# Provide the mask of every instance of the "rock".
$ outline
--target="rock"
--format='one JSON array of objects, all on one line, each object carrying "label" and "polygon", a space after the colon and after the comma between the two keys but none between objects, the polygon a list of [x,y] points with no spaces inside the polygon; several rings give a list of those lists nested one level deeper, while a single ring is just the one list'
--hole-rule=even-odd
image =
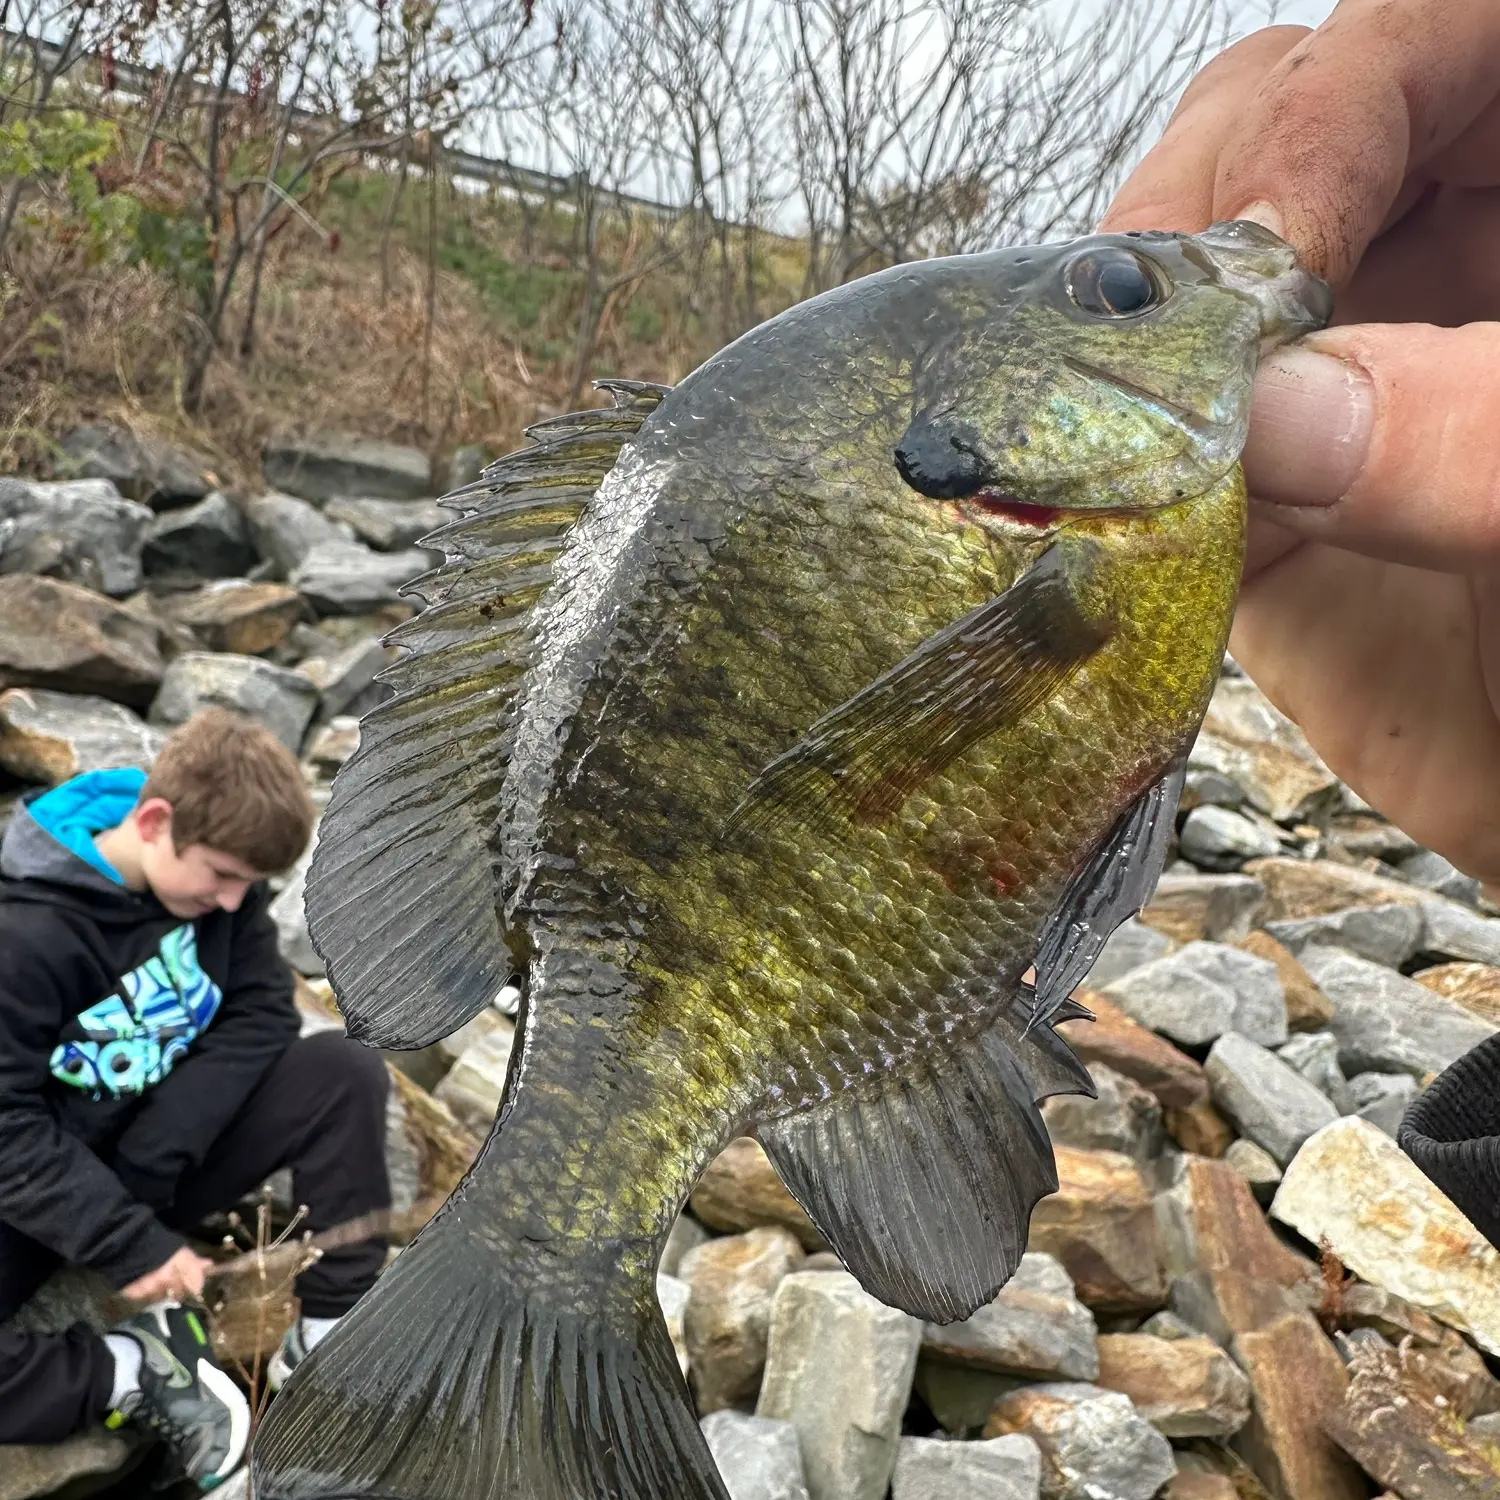
[{"label": "rock", "polygon": [[1493,1025],[1500,1025],[1500,967],[1482,963],[1452,962],[1423,969],[1410,976],[1417,982],[1450,1000],[1478,1019]]},{"label": "rock", "polygon": [[1165,1142],[1161,1107],[1154,1095],[1130,1078],[1099,1062],[1089,1069],[1099,1093],[1093,1100],[1081,1095],[1056,1096],[1045,1101],[1041,1108],[1052,1142],[1087,1149],[1114,1150],[1146,1162],[1159,1154]]},{"label": "rock", "polygon": [[1094,1317],[1078,1300],[1068,1271],[1051,1255],[1033,1252],[1025,1254],[1011,1279],[994,1300],[964,1320],[948,1325],[927,1324],[922,1335],[923,1357],[939,1358],[994,1372],[1031,1377],[1092,1380],[1097,1372]]},{"label": "rock", "polygon": [[1241,1139],[1232,1143],[1224,1153],[1224,1160],[1244,1178],[1259,1203],[1268,1205],[1282,1179],[1282,1171],[1275,1159],[1261,1147],[1250,1140]]},{"label": "rock", "polygon": [[1395,969],[1408,960],[1421,946],[1426,925],[1421,907],[1407,904],[1388,904],[1353,908],[1306,918],[1268,922],[1266,930],[1295,955],[1312,944],[1341,948],[1376,963]]},{"label": "rock", "polygon": [[1200,1064],[1137,1022],[1100,991],[1078,991],[1075,997],[1093,1013],[1093,1019],[1064,1022],[1058,1031],[1090,1068],[1099,1063],[1137,1082],[1150,1091],[1165,1108],[1183,1108],[1207,1097],[1208,1085]]},{"label": "rock", "polygon": [[1500,1441],[1500,1412],[1494,1412],[1474,1417],[1466,1425],[1470,1433],[1476,1433],[1492,1441]]},{"label": "rock", "polygon": [[1358,1074],[1349,1080],[1349,1089],[1355,1104],[1353,1113],[1375,1125],[1394,1139],[1403,1115],[1418,1091],[1417,1083],[1409,1074],[1396,1075],[1370,1072]]},{"label": "rock", "polygon": [[1223,1157],[1235,1138],[1234,1129],[1209,1099],[1203,1099],[1184,1109],[1168,1110],[1165,1114],[1165,1126],[1170,1137],[1183,1151],[1210,1158]]},{"label": "rock", "polygon": [[1324,860],[1315,861],[1284,857],[1251,861],[1244,873],[1260,882],[1266,891],[1265,907],[1260,916],[1261,925],[1335,914],[1354,907],[1399,904],[1421,905],[1422,894],[1400,880]]},{"label": "rock", "polygon": [[1339,1043],[1339,1062],[1346,1075],[1369,1071],[1406,1071],[1419,1080],[1442,1070],[1496,1030],[1431,990],[1386,968],[1333,948],[1309,947],[1300,958],[1336,1011],[1330,1027]]},{"label": "rock", "polygon": [[22,780],[54,786],[84,772],[115,767],[149,768],[166,735],[152,729],[127,708],[102,698],[64,694],[36,688],[13,688],[0,693],[0,767]]},{"label": "rock", "polygon": [[314,770],[330,776],[350,758],[359,744],[360,720],[352,716],[337,716],[314,732],[307,749],[305,759]]},{"label": "rock", "polygon": [[1340,1408],[1348,1381],[1339,1356],[1310,1313],[1298,1312],[1281,1317],[1265,1328],[1239,1333],[1234,1342],[1234,1356],[1250,1380],[1253,1402],[1251,1417],[1232,1443],[1274,1494],[1289,1500],[1365,1500],[1367,1492],[1362,1474],[1327,1436],[1323,1426]]},{"label": "rock", "polygon": [[1248,1138],[1268,1152],[1284,1168],[1307,1138],[1339,1116],[1333,1104],[1299,1073],[1272,1052],[1231,1031],[1214,1042],[1205,1066],[1215,1102]]},{"label": "rock", "polygon": [[1015,1434],[981,1441],[959,1442],[910,1437],[900,1439],[892,1484],[892,1500],[1039,1500],[1042,1456],[1031,1438]]},{"label": "rock", "polygon": [[1235,941],[1246,936],[1256,923],[1266,895],[1258,880],[1246,875],[1209,875],[1194,873],[1177,875],[1165,874],[1159,881],[1150,902],[1141,912],[1141,922],[1182,944],[1200,940]]},{"label": "rock", "polygon": [[[1279,822],[1316,821],[1316,815],[1333,811],[1342,802],[1340,783],[1313,750],[1300,729],[1273,706],[1248,678],[1223,678],[1216,689],[1198,740],[1207,737],[1243,753],[1247,763],[1231,772],[1246,791],[1253,805]],[[1202,765],[1207,757],[1207,747],[1194,746],[1193,759]]]},{"label": "rock", "polygon": [[778,1225],[790,1229],[808,1252],[826,1249],[826,1242],[782,1183],[758,1142],[746,1136],[735,1140],[709,1165],[690,1197],[693,1216],[711,1229],[733,1232],[764,1225]]},{"label": "rock", "polygon": [[1281,1060],[1291,1066],[1331,1102],[1340,1114],[1352,1113],[1356,1105],[1338,1061],[1339,1045],[1337,1037],[1330,1031],[1315,1031],[1293,1036],[1277,1051]]},{"label": "rock", "polygon": [[690,1296],[690,1288],[676,1277],[658,1271],[656,1278],[657,1296],[681,1372],[686,1379],[690,1371],[690,1356],[685,1333],[685,1318]]},{"label": "rock", "polygon": [[380,551],[411,547],[423,537],[458,519],[458,513],[444,508],[434,501],[410,501],[353,497],[344,497],[328,502],[323,512],[332,519],[348,523],[359,539]]},{"label": "rock", "polygon": [[1091,989],[1097,990],[1146,963],[1166,955],[1174,947],[1173,940],[1131,916],[1117,927],[1107,940],[1085,981]]},{"label": "rock", "polygon": [[156,629],[115,603],[85,589],[61,581],[20,575],[0,578],[0,688],[30,686],[80,693],[93,693],[140,708],[150,701],[164,672]]},{"label": "rock", "polygon": [[1083,1151],[1059,1145],[1055,1150],[1060,1191],[1042,1199],[1032,1213],[1028,1249],[1052,1254],[1068,1271],[1081,1301],[1097,1311],[1116,1313],[1155,1310],[1165,1302],[1166,1286],[1152,1202],[1140,1166],[1130,1158],[1115,1152]]},{"label": "rock", "polygon": [[683,1256],[678,1274],[690,1289],[685,1322],[686,1347],[692,1370],[692,1387],[699,1415],[753,1402],[760,1383],[773,1298],[783,1278],[799,1269],[804,1254],[798,1241],[788,1229],[765,1226],[734,1236],[712,1239]]},{"label": "rock", "polygon": [[207,454],[132,431],[116,424],[100,422],[76,428],[63,439],[57,470],[62,476],[108,480],[123,494],[160,509],[201,500],[220,483],[215,460]]},{"label": "rock", "polygon": [[1219,873],[1236,872],[1248,859],[1277,855],[1281,852],[1281,840],[1249,818],[1227,807],[1206,805],[1190,811],[1179,833],[1179,845],[1184,855],[1200,868]]},{"label": "rock", "polygon": [[1286,1009],[1280,979],[1273,963],[1219,943],[1195,940],[1173,953],[1130,972],[1107,987],[1105,993],[1136,1020],[1184,1045],[1203,1045],[1232,1030],[1265,1046],[1276,1046],[1287,1039]]},{"label": "rock", "polygon": [[1143,1417],[1169,1438],[1227,1437],[1238,1431],[1249,1417],[1249,1381],[1215,1342],[1203,1336],[1168,1340],[1136,1333],[1103,1335],[1099,1337],[1097,1385],[1126,1394]]},{"label": "rock", "polygon": [[183,653],[166,670],[148,716],[152,724],[174,726],[185,722],[200,710],[214,705],[242,714],[270,730],[295,756],[318,704],[318,690],[306,677],[256,657],[223,653]]},{"label": "rock", "polygon": [[316,829],[303,856],[286,876],[281,889],[270,903],[269,912],[278,930],[279,948],[282,957],[295,972],[304,976],[323,977],[326,971],[324,961],[312,944],[308,930],[304,902],[306,877],[317,845]]},{"label": "rock", "polygon": [[1426,849],[1418,849],[1399,861],[1395,866],[1404,878],[1439,895],[1471,905],[1477,904],[1480,893],[1480,883],[1474,878],[1463,874],[1441,855]]},{"label": "rock", "polygon": [[252,657],[268,651],[285,640],[303,610],[296,591],[276,583],[253,583],[235,578],[162,601],[161,609],[171,620],[188,628],[203,649]]},{"label": "rock", "polygon": [[1234,946],[1274,964],[1281,980],[1286,1007],[1288,1029],[1293,1032],[1314,1031],[1326,1027],[1333,1014],[1333,1007],[1292,953],[1281,943],[1266,931],[1257,929],[1236,942]]},{"label": "rock", "polygon": [[1162,1500],[1239,1500],[1241,1493],[1230,1478],[1225,1475],[1179,1469],[1177,1473],[1162,1494]]},{"label": "rock", "polygon": [[497,1113],[514,1041],[514,1026],[502,1018],[467,1048],[434,1091],[434,1097],[448,1105],[459,1120],[480,1135],[487,1135]]},{"label": "rock", "polygon": [[432,568],[432,555],[415,548],[392,553],[378,553],[356,542],[331,541],[315,544],[289,576],[289,581],[314,608],[325,614],[360,613],[398,601],[401,588]]},{"label": "rock", "polygon": [[417,499],[432,493],[431,463],[423,452],[411,447],[336,431],[321,431],[302,438],[279,434],[266,444],[262,453],[262,467],[266,482],[274,488],[305,499],[319,502],[350,495],[401,500]]},{"label": "rock", "polygon": [[1315,1245],[1326,1237],[1338,1258],[1362,1279],[1387,1290],[1463,1332],[1469,1333],[1489,1353],[1500,1353],[1500,1255],[1383,1131],[1369,1122],[1350,1115],[1334,1123],[1307,1141],[1287,1171],[1270,1213]]},{"label": "rock", "polygon": [[450,457],[446,487],[448,492],[455,491],[477,481],[481,476],[484,469],[494,456],[489,448],[483,445],[461,445]]},{"label": "rock", "polygon": [[1033,1439],[1042,1453],[1041,1494],[1049,1500],[1150,1500],[1176,1472],[1169,1443],[1133,1406],[1125,1395],[1080,1382],[1022,1388],[999,1400],[983,1435],[990,1438],[1017,1432]]},{"label": "rock", "polygon": [[1197,790],[1207,784],[1213,801],[1235,806],[1246,804],[1281,823],[1296,822],[1309,813],[1321,813],[1338,801],[1337,784],[1325,769],[1314,768],[1278,747],[1248,738],[1239,743],[1204,726],[1190,751],[1186,779],[1201,801],[1210,801]]},{"label": "rock", "polygon": [[1434,896],[1424,900],[1422,907],[1425,923],[1421,947],[1425,951],[1452,959],[1500,965],[1500,920],[1483,916],[1469,907]]},{"label": "rock", "polygon": [[256,549],[272,566],[275,577],[285,579],[299,567],[314,546],[340,541],[354,542],[353,529],[345,523],[329,519],[311,505],[290,495],[273,492],[250,501],[246,509],[247,524]]},{"label": "rock", "polygon": [[902,1414],[907,1403],[921,1335],[920,1322],[871,1298],[847,1272],[790,1274],[781,1283],[773,1303],[766,1368],[755,1414],[789,1421],[797,1428],[811,1500],[883,1500],[893,1469]]},{"label": "rock", "polygon": [[707,1242],[710,1237],[707,1231],[688,1214],[680,1213],[674,1222],[662,1254],[659,1268],[664,1274],[677,1275],[682,1261],[690,1251]]},{"label": "rock", "polygon": [[1020,1386],[1031,1382],[1029,1377],[1000,1374],[922,1354],[919,1358],[914,1379],[914,1389],[931,1412],[944,1432],[963,1439],[977,1439],[997,1400]]},{"label": "rock", "polygon": [[109,1431],[101,1427],[54,1444],[0,1444],[0,1500],[22,1500],[55,1494],[67,1487],[69,1494],[86,1492],[77,1490],[77,1481],[95,1480],[88,1488],[102,1487],[107,1477],[122,1475],[136,1462],[148,1441],[131,1430]]},{"label": "rock", "polygon": [[1169,1310],[1162,1310],[1144,1321],[1136,1331],[1141,1334],[1168,1340],[1199,1337],[1201,1332]]},{"label": "rock", "polygon": [[385,647],[374,636],[365,636],[355,640],[328,657],[313,657],[303,661],[298,669],[318,684],[321,694],[320,717],[327,720],[343,714],[374,683],[376,675],[392,662]]},{"label": "rock", "polygon": [[699,1423],[731,1500],[808,1500],[797,1430],[790,1422],[760,1417],[741,1412],[725,1410],[706,1415]]},{"label": "rock", "polygon": [[258,561],[244,514],[227,493],[218,490],[185,509],[168,511],[154,518],[146,532],[141,558],[144,571],[148,576],[229,577],[244,574]]},{"label": "rock", "polygon": [[416,1158],[418,1194],[408,1222],[396,1238],[409,1239],[453,1190],[474,1163],[483,1138],[467,1130],[443,1103],[429,1095],[397,1069],[387,1068],[402,1110],[401,1126]]},{"label": "rock", "polygon": [[113,485],[102,479],[33,483],[9,478],[0,479],[0,574],[24,573],[48,576],[119,598],[139,589],[142,577],[141,548],[153,516],[148,508],[123,498]]}]

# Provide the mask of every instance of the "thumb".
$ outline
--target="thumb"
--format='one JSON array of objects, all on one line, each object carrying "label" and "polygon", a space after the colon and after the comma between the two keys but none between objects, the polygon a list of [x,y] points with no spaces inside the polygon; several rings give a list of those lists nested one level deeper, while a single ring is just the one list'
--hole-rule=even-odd
[{"label": "thumb", "polygon": [[1267,357],[1257,374],[1244,461],[1248,487],[1264,518],[1309,539],[1411,566],[1468,573],[1500,564],[1500,323],[1481,321],[1453,329],[1421,324],[1350,325],[1324,331]]}]

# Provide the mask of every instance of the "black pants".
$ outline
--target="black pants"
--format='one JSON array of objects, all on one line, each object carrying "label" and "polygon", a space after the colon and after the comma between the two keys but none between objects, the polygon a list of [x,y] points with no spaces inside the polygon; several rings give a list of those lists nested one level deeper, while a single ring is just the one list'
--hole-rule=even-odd
[{"label": "black pants", "polygon": [[[388,1078],[380,1055],[334,1032],[322,1032],[294,1042],[215,1143],[199,1171],[181,1182],[172,1210],[162,1217],[172,1227],[185,1230],[211,1213],[227,1209],[283,1166],[292,1168],[295,1201],[309,1207],[305,1226],[315,1232],[391,1205],[383,1146]],[[113,1382],[114,1360],[102,1339],[80,1325],[61,1333],[40,1334],[0,1328],[0,1443],[55,1442],[93,1424],[104,1414]],[[341,1316],[372,1286],[385,1260],[386,1241],[376,1239],[329,1251],[299,1276],[295,1287],[305,1314],[318,1317]],[[0,1222],[0,1324],[12,1317],[59,1264],[56,1255]]]}]

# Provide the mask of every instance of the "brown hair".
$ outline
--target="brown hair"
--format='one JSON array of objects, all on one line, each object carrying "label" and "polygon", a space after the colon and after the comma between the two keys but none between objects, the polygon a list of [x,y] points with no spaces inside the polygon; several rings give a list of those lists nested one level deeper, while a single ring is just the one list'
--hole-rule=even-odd
[{"label": "brown hair", "polygon": [[179,853],[191,845],[202,844],[240,860],[263,875],[278,874],[295,864],[307,847],[316,813],[297,760],[274,735],[253,721],[221,708],[210,708],[197,713],[170,734],[153,763],[139,801],[158,796],[172,805],[172,840]]}]

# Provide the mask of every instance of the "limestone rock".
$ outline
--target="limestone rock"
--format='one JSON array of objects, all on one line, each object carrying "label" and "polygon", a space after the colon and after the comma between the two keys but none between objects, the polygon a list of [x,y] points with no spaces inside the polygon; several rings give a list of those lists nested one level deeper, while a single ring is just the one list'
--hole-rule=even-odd
[{"label": "limestone rock", "polygon": [[802,1208],[785,1188],[758,1142],[746,1136],[733,1141],[707,1168],[690,1198],[693,1215],[711,1229],[734,1232],[764,1225],[780,1225],[790,1229],[809,1252],[828,1248]]},{"label": "limestone rock", "polygon": [[1269,1204],[1282,1179],[1282,1169],[1270,1154],[1252,1141],[1241,1139],[1232,1143],[1224,1153],[1224,1160],[1244,1178],[1259,1203]]},{"label": "limestone rock", "polygon": [[311,501],[324,501],[347,495],[404,500],[422,498],[433,491],[429,458],[416,448],[337,431],[322,431],[302,438],[279,434],[264,446],[261,465],[268,485]]},{"label": "limestone rock", "polygon": [[1098,1385],[1126,1394],[1141,1414],[1168,1438],[1227,1437],[1238,1431],[1249,1417],[1249,1381],[1216,1343],[1205,1337],[1168,1340],[1136,1333],[1102,1335],[1098,1341]]},{"label": "limestone rock", "polygon": [[285,640],[302,613],[302,604],[296,591],[276,583],[253,583],[235,578],[162,601],[160,608],[167,617],[190,630],[202,648],[252,657],[270,650]]},{"label": "limestone rock", "polygon": [[1042,1456],[1034,1441],[1018,1433],[987,1440],[959,1442],[910,1437],[900,1439],[892,1485],[892,1500],[1039,1500]]},{"label": "limestone rock", "polygon": [[183,653],[167,669],[149,713],[150,723],[171,727],[186,722],[195,712],[214,705],[245,715],[271,731],[295,756],[299,750],[306,730],[318,705],[318,690],[306,677],[256,657],[223,653]]},{"label": "limestone rock", "polygon": [[727,1410],[706,1415],[699,1423],[731,1500],[808,1500],[797,1429],[788,1422]]},{"label": "limestone rock", "polygon": [[1413,904],[1389,904],[1355,907],[1310,917],[1268,922],[1266,930],[1295,955],[1310,945],[1342,948],[1358,956],[1390,968],[1397,968],[1417,952],[1423,942],[1425,919],[1421,908]]},{"label": "limestone rock", "polygon": [[1120,1153],[1078,1150],[1062,1146],[1055,1148],[1060,1191],[1042,1199],[1032,1213],[1028,1249],[1052,1254],[1068,1271],[1081,1301],[1098,1312],[1153,1311],[1165,1302],[1166,1285],[1152,1200],[1139,1164]]},{"label": "limestone rock", "polygon": [[299,567],[313,547],[323,543],[354,540],[353,530],[348,524],[330,519],[305,501],[288,494],[273,492],[250,501],[246,508],[247,523],[256,549],[272,568],[276,577],[284,579]]},{"label": "limestone rock", "polygon": [[1266,895],[1259,881],[1245,874],[1210,875],[1197,873],[1189,874],[1164,874],[1150,901],[1141,913],[1141,922],[1182,944],[1201,940],[1233,942],[1245,937],[1258,920]]},{"label": "limestone rock", "polygon": [[1500,1025],[1500,967],[1488,964],[1469,962],[1450,962],[1421,970],[1411,976],[1414,980],[1458,1005],[1475,1017],[1492,1025]]},{"label": "limestone rock", "polygon": [[1032,1251],[1024,1255],[1013,1276],[995,1299],[965,1320],[947,1325],[926,1324],[922,1342],[923,1357],[935,1357],[995,1372],[1040,1378],[1092,1380],[1097,1372],[1094,1317],[1077,1299],[1071,1277],[1053,1256]]},{"label": "limestone rock", "polygon": [[289,576],[289,581],[314,608],[325,614],[359,614],[399,600],[400,589],[432,568],[432,555],[416,548],[390,553],[378,553],[356,542],[332,541],[314,544]]},{"label": "limestone rock", "polygon": [[348,523],[359,539],[380,551],[389,551],[412,546],[425,536],[458,519],[458,513],[444,508],[433,501],[411,501],[354,497],[343,497],[329,502],[324,509],[330,518]]},{"label": "limestone rock", "polygon": [[1146,1087],[1165,1108],[1183,1108],[1207,1097],[1208,1084],[1200,1064],[1132,1018],[1100,991],[1076,991],[1076,998],[1093,1013],[1093,1019],[1064,1022],[1058,1031],[1087,1065],[1102,1064]]},{"label": "limestone rock", "polygon": [[71,478],[109,480],[122,494],[144,503],[163,508],[201,501],[219,482],[215,461],[210,455],[108,422],[96,422],[76,428],[63,439],[57,473]]},{"label": "limestone rock", "polygon": [[985,1430],[986,1438],[1021,1433],[1033,1439],[1042,1453],[1041,1494],[1048,1500],[1150,1500],[1176,1472],[1170,1444],[1133,1406],[1125,1395],[1080,1382],[1022,1388],[999,1400]]},{"label": "limestone rock", "polygon": [[514,1026],[501,1018],[466,1049],[434,1091],[434,1096],[449,1106],[460,1121],[480,1135],[487,1135],[498,1109],[514,1041]]},{"label": "limestone rock", "polygon": [[1291,952],[1266,931],[1257,929],[1235,943],[1236,947],[1274,964],[1281,979],[1287,1012],[1288,1029],[1293,1032],[1315,1031],[1325,1027],[1332,1017],[1333,1007]]},{"label": "limestone rock", "polygon": [[137,707],[146,706],[160,682],[164,671],[156,628],[97,593],[58,580],[20,575],[0,577],[0,688],[30,686],[80,693],[93,693]]},{"label": "limestone rock", "polygon": [[1118,1151],[1144,1162],[1159,1155],[1165,1143],[1161,1107],[1154,1095],[1130,1078],[1098,1062],[1089,1068],[1098,1092],[1093,1100],[1081,1095],[1054,1096],[1040,1106],[1052,1142],[1081,1148]]},{"label": "limestone rock", "polygon": [[687,1284],[673,1276],[658,1271],[656,1278],[657,1297],[680,1370],[685,1378],[689,1375],[691,1360],[685,1332],[685,1319],[691,1293]]},{"label": "limestone rock", "polygon": [[34,483],[4,477],[0,482],[0,574],[28,573],[52,577],[119,598],[139,589],[142,577],[141,549],[153,514],[147,507],[123,498],[111,483],[100,479]]},{"label": "limestone rock", "polygon": [[1356,1105],[1338,1060],[1339,1050],[1338,1038],[1330,1031],[1314,1031],[1293,1036],[1277,1052],[1280,1059],[1295,1069],[1315,1088],[1331,1101],[1340,1114],[1352,1113]]},{"label": "limestone rock", "polygon": [[677,1273],[690,1290],[685,1319],[685,1337],[696,1407],[700,1415],[752,1403],[755,1397],[764,1365],[771,1309],[776,1289],[786,1276],[798,1270],[804,1257],[800,1244],[788,1229],[764,1226],[739,1235],[711,1239],[684,1255]]},{"label": "limestone rock", "polygon": [[1251,819],[1227,807],[1206,804],[1190,811],[1179,833],[1179,842],[1183,855],[1200,868],[1218,873],[1237,871],[1248,859],[1277,855],[1281,852],[1280,840]]},{"label": "limestone rock", "polygon": [[252,568],[258,560],[244,513],[226,493],[217,490],[186,509],[168,511],[156,517],[146,531],[142,554],[142,568],[148,576],[214,578],[238,576]]},{"label": "limestone rock", "polygon": [[1367,1121],[1351,1115],[1332,1124],[1306,1142],[1287,1171],[1270,1212],[1315,1245],[1325,1237],[1340,1260],[1364,1280],[1389,1291],[1475,1338],[1489,1353],[1500,1353],[1500,1256],[1387,1135]]},{"label": "limestone rock", "polygon": [[1216,1158],[1223,1157],[1235,1139],[1235,1131],[1211,1100],[1203,1099],[1183,1109],[1165,1111],[1165,1127],[1172,1140],[1185,1152],[1204,1157]]},{"label": "limestone rock", "polygon": [[1338,1117],[1335,1106],[1299,1073],[1272,1052],[1233,1032],[1217,1039],[1205,1065],[1215,1101],[1244,1135],[1268,1152],[1284,1168],[1305,1140]]},{"label": "limestone rock", "polygon": [[119,1476],[131,1467],[147,1443],[132,1430],[109,1431],[101,1427],[54,1444],[0,1444],[0,1500],[23,1500],[52,1495],[66,1488],[75,1493],[78,1482],[92,1479],[102,1485],[108,1476]]},{"label": "limestone rock", "polygon": [[1091,989],[1097,990],[1146,963],[1165,956],[1174,946],[1173,939],[1131,916],[1117,927],[1107,940],[1085,980]]},{"label": "limestone rock", "polygon": [[0,693],[0,767],[23,780],[55,786],[83,772],[114,767],[149,768],[166,735],[151,728],[127,708],[103,698],[64,694],[36,688],[13,688]]},{"label": "limestone rock", "polygon": [[1439,1072],[1495,1031],[1494,1026],[1478,1020],[1456,1004],[1393,971],[1332,948],[1309,947],[1301,956],[1303,964],[1336,1008],[1330,1028],[1339,1041],[1339,1061],[1346,1075],[1369,1071],[1407,1071],[1420,1081],[1428,1074]]},{"label": "limestone rock", "polygon": [[1203,1045],[1232,1030],[1265,1046],[1276,1046],[1287,1039],[1286,1008],[1280,980],[1274,964],[1223,944],[1196,940],[1167,956],[1132,971],[1106,988],[1105,993],[1136,1020],[1184,1045]]},{"label": "limestone rock", "polygon": [[877,1302],[846,1272],[793,1273],[782,1281],[773,1304],[766,1365],[756,1415],[788,1420],[797,1428],[811,1500],[883,1500],[893,1469],[902,1413],[907,1403],[921,1335],[921,1324],[910,1316]]}]

